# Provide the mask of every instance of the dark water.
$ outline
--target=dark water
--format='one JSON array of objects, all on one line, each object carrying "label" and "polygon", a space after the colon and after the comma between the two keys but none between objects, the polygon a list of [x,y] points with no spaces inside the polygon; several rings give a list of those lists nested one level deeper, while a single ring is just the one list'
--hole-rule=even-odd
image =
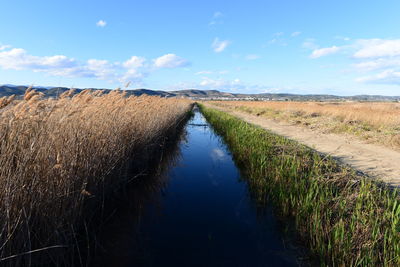
[{"label": "dark water", "polygon": [[[187,134],[185,140],[181,141],[178,148],[180,155],[175,166],[171,167],[162,181],[156,180],[158,190],[151,188],[149,194],[144,194],[146,199],[140,202],[142,213],[128,216],[123,212],[115,216],[106,236],[106,254],[101,263],[105,266],[297,266],[295,254],[285,243],[277,222],[270,208],[264,207],[261,213],[250,197],[246,183],[241,177],[227,148],[209,126],[201,114],[197,112],[186,128]],[[131,193],[132,198],[138,198],[137,194]]]}]

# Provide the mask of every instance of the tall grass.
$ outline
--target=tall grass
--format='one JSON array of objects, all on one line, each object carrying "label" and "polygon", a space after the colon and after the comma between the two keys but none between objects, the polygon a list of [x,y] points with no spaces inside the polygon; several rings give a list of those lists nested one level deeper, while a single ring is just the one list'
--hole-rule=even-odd
[{"label": "tall grass", "polygon": [[260,204],[270,200],[283,217],[292,218],[295,222],[295,226],[302,239],[323,266],[400,266],[400,201],[397,190],[394,190],[357,175],[354,171],[346,167],[338,165],[335,161],[323,156],[312,150],[293,141],[284,138],[242,121],[226,113],[202,106],[202,111],[217,133],[223,136],[240,168],[246,173],[251,190],[255,193]]},{"label": "tall grass", "polygon": [[32,90],[27,90],[23,100],[15,101],[11,98],[0,98],[0,264],[5,264],[9,262],[8,258],[12,258],[12,265],[29,265],[32,257],[19,257],[18,255],[33,255],[37,249],[42,254],[60,247],[68,247],[76,238],[75,229],[87,211],[86,199],[101,198],[107,188],[123,182],[107,178],[111,172],[129,158],[141,161],[147,153],[148,146],[166,135],[183,120],[190,107],[189,101],[148,96],[126,97],[122,91],[116,90],[106,95],[99,91],[93,92],[87,90],[75,95],[70,91],[63,94],[57,99],[42,99],[40,94]]},{"label": "tall grass", "polygon": [[214,101],[213,104],[230,109],[242,111],[259,116],[306,125],[313,129],[320,129],[325,132],[345,133],[354,134],[370,141],[390,146],[394,148],[400,149],[400,103],[385,103],[379,102],[375,103],[347,102],[304,102],[250,101]]}]

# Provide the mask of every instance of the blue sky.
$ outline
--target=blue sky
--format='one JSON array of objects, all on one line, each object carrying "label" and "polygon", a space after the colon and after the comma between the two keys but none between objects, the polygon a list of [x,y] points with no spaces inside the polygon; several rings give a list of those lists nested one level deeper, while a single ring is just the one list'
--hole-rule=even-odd
[{"label": "blue sky", "polygon": [[136,1],[32,1],[8,0],[1,3],[2,14],[0,18],[0,84],[30,84],[48,86],[115,88],[130,82],[129,88],[146,88],[162,90],[175,90],[193,88],[249,93],[274,92],[307,93],[326,93],[343,95],[364,94],[400,95],[400,1],[341,0],[331,1],[264,0],[230,1],[209,0],[197,1],[160,0]]}]

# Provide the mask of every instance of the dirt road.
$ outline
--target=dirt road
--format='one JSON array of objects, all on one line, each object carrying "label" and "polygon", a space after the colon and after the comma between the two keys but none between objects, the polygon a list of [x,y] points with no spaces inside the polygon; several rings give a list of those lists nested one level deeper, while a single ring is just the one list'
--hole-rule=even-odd
[{"label": "dirt road", "polygon": [[395,151],[378,145],[368,144],[362,141],[352,137],[335,134],[324,134],[301,127],[278,122],[265,118],[258,117],[254,115],[236,111],[232,111],[205,103],[206,105],[219,110],[224,111],[237,117],[245,121],[259,126],[277,134],[299,142],[308,146],[318,151],[331,156],[341,162],[349,165],[353,168],[364,173],[373,178],[381,180],[394,186],[400,186],[400,152]]}]

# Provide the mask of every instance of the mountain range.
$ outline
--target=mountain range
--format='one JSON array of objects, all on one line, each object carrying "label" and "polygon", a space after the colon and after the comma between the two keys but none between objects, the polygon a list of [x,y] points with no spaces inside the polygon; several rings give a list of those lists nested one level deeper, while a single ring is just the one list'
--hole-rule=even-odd
[{"label": "mountain range", "polygon": [[[190,89],[174,91],[165,91],[145,89],[137,89],[133,90],[125,90],[128,95],[133,95],[137,96],[145,94],[148,95],[152,95],[164,97],[185,97],[195,99],[201,99],[205,100],[209,99],[236,100],[244,99],[257,100],[267,100],[290,101],[343,101],[347,100],[360,101],[400,101],[400,96],[367,95],[345,96],[340,96],[320,94],[303,95],[299,94],[271,93],[251,94],[233,93],[221,92],[217,90],[204,90]],[[5,85],[0,85],[0,97],[15,95],[18,97],[22,97],[28,87],[26,86],[19,86],[7,84]],[[37,91],[42,92],[47,97],[56,97],[71,88],[64,87],[32,87]],[[85,88],[85,89],[98,90],[103,90],[107,93],[113,90],[107,89]],[[76,89],[75,93],[80,93],[83,89]]]}]

